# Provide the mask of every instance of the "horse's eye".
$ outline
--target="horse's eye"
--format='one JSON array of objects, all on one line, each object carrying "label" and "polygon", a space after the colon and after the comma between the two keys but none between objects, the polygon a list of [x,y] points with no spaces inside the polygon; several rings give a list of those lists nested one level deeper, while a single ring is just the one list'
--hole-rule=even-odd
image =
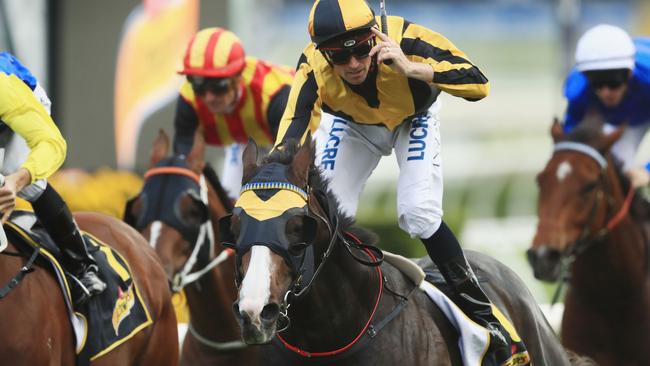
[{"label": "horse's eye", "polygon": [[192,195],[188,194],[181,196],[177,203],[177,209],[180,214],[179,218],[186,224],[191,227],[198,227],[208,219],[208,215],[207,208],[202,201]]},{"label": "horse's eye", "polygon": [[131,226],[139,228],[142,223],[140,222],[144,213],[146,208],[147,198],[144,192],[138,195],[127,202],[124,212],[124,221]]},{"label": "horse's eye", "polygon": [[289,219],[286,224],[285,229],[285,234],[290,244],[291,243],[296,243],[301,241],[302,223],[301,216],[294,216]]},{"label": "horse's eye", "polygon": [[592,181],[594,182],[590,182],[582,187],[581,190],[581,194],[587,194],[591,192],[597,187],[599,182],[597,181]]},{"label": "horse's eye", "polygon": [[316,225],[316,221],[312,217],[305,215],[298,215],[288,219],[285,229],[285,233],[290,244],[299,243],[309,245],[313,243],[315,239]]}]

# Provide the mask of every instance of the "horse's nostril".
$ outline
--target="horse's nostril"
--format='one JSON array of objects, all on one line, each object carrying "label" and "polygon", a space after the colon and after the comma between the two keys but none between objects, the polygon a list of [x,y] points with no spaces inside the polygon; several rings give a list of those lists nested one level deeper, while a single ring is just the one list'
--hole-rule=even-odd
[{"label": "horse's nostril", "polygon": [[530,264],[530,265],[534,267],[536,263],[538,258],[537,251],[532,249],[528,249],[530,250],[527,250],[527,258]]},{"label": "horse's nostril", "polygon": [[260,315],[261,319],[265,322],[275,322],[277,319],[279,315],[280,309],[279,311],[279,306],[276,304],[267,304],[263,309]]}]

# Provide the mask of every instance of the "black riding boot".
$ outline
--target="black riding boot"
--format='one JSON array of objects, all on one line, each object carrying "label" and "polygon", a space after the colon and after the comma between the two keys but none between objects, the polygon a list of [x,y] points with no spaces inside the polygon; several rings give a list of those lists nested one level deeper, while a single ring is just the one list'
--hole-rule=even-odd
[{"label": "black riding boot", "polygon": [[76,305],[80,305],[94,295],[101,293],[106,288],[106,284],[98,277],[98,268],[94,259],[87,251],[86,245],[67,205],[56,191],[48,184],[41,196],[32,204],[35,213],[40,222],[61,250],[63,255],[63,267],[78,280],[77,286],[72,286],[75,292]]},{"label": "black riding boot", "polygon": [[431,258],[438,268],[453,292],[452,301],[471,319],[488,330],[490,334],[490,345],[483,362],[482,366],[493,365],[528,365],[531,360],[522,341],[515,342],[493,312],[492,303],[480,286],[477,278],[473,272],[454,234],[443,222],[437,232],[429,238],[422,240]]}]

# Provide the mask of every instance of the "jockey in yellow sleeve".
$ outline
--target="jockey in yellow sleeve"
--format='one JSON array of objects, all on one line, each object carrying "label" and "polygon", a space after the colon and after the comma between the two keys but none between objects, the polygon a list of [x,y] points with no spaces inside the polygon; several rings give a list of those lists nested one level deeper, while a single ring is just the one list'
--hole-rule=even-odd
[{"label": "jockey in yellow sleeve", "polygon": [[174,154],[188,154],[193,144],[194,133],[199,126],[202,130],[207,144],[227,148],[221,180],[222,184],[231,198],[236,200],[240,189],[243,169],[241,156],[246,143],[251,137],[258,145],[272,147],[281,116],[284,110],[293,76],[293,72],[290,68],[271,64],[255,58],[246,56],[242,44],[235,34],[222,28],[208,28],[198,32],[189,43],[183,61],[183,69],[180,73],[186,75],[186,80],[182,86],[178,100],[175,121]]},{"label": "jockey in yellow sleeve", "polygon": [[4,184],[0,189],[0,208],[3,224],[15,208],[16,195],[30,202],[39,221],[61,249],[63,266],[73,277],[72,290],[78,305],[84,302],[91,296],[102,292],[107,285],[98,277],[95,260],[88,254],[85,243],[68,207],[59,195],[45,180],[62,165],[66,155],[66,142],[49,114],[51,103],[45,92],[34,77],[17,59],[7,52],[0,52],[0,147],[3,152],[3,157],[1,173],[5,176]]},{"label": "jockey in yellow sleeve", "polygon": [[344,214],[354,218],[362,188],[382,157],[395,152],[399,167],[397,207],[399,226],[411,236],[420,238],[430,256],[453,291],[452,300],[474,321],[489,330],[490,342],[481,366],[529,365],[530,357],[523,343],[516,334],[511,335],[495,315],[492,303],[480,286],[455,236],[442,219],[442,199],[443,187],[439,124],[440,93],[444,92],[471,101],[477,101],[488,95],[489,81],[461,50],[440,34],[396,16],[387,17],[388,36],[380,31],[373,11],[364,0],[316,0],[311,10],[307,29],[312,41],[304,50],[298,62],[297,72],[281,122],[276,144],[279,148],[286,139],[304,139],[310,130],[316,142],[316,163],[337,199]]}]

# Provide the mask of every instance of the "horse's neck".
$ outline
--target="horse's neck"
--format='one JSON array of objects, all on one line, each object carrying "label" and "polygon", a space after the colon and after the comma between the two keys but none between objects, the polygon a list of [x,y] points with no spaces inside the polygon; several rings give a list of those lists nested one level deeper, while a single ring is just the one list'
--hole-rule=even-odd
[{"label": "horse's neck", "polygon": [[[624,296],[635,293],[642,288],[647,276],[648,264],[648,249],[642,225],[631,218],[629,211],[618,224],[607,234],[602,243],[597,243],[576,258],[572,276],[573,281],[581,288],[592,288],[594,292],[613,291]],[[612,167],[607,172],[607,183],[608,191],[605,196],[611,195],[612,199],[605,202],[607,209],[605,225],[620,212],[628,192],[624,192],[618,175]]]},{"label": "horse's neck", "polygon": [[327,349],[337,349],[343,346],[359,333],[371,314],[376,301],[379,289],[379,279],[375,268],[362,265],[354,260],[344,248],[338,243],[323,269],[303,298],[297,299],[289,311],[291,322],[290,328],[282,333],[289,342],[299,339],[300,344],[307,348],[311,345],[316,345],[320,348]]}]

